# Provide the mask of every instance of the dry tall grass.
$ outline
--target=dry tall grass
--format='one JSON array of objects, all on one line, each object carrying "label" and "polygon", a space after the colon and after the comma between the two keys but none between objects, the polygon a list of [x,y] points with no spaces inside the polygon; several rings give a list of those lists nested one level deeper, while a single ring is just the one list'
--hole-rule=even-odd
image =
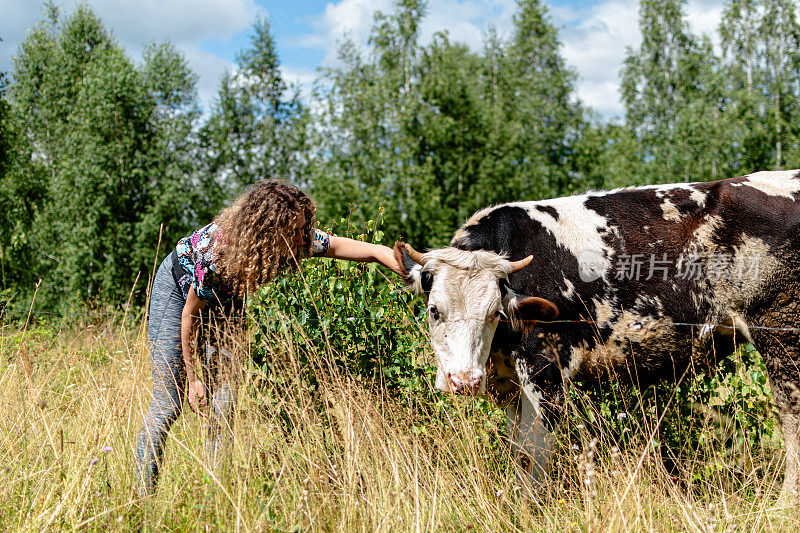
[{"label": "dry tall grass", "polygon": [[[609,436],[561,445],[550,484],[535,488],[519,483],[503,435],[503,418],[468,399],[440,400],[448,405],[403,405],[385,395],[380,386],[340,373],[323,352],[310,357],[320,384],[314,391],[298,376],[298,357],[290,342],[278,342],[271,350],[273,373],[268,375],[245,363],[236,407],[234,429],[222,467],[216,472],[205,458],[203,422],[187,409],[171,432],[157,495],[141,500],[135,492],[132,463],[134,440],[150,398],[149,358],[141,329],[126,327],[114,316],[96,326],[74,325],[67,331],[5,327],[0,342],[0,530],[128,530],[132,529],[270,531],[298,530],[391,531],[666,531],[681,530],[726,531],[797,530],[796,510],[773,509],[781,457],[749,460],[745,480],[732,487],[725,473],[701,485],[688,486],[679,479],[692,479],[692,464],[681,465],[678,474],[666,472],[654,441],[656,425],[634,427],[639,443],[619,450]],[[238,347],[239,358],[248,350]]]}]

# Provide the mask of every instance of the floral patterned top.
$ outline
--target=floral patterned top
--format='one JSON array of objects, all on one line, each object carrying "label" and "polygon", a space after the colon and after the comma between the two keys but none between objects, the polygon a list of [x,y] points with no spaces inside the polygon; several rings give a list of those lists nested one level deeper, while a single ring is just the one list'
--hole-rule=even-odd
[{"label": "floral patterned top", "polygon": [[[194,286],[195,292],[200,300],[209,303],[217,302],[217,296],[223,296],[216,264],[216,246],[225,244],[226,240],[217,224],[211,223],[197,230],[179,241],[176,247],[174,269],[175,275],[184,297],[188,297],[189,288]],[[326,232],[315,229],[311,249],[311,256],[322,256],[327,252],[330,244],[330,236]]]}]

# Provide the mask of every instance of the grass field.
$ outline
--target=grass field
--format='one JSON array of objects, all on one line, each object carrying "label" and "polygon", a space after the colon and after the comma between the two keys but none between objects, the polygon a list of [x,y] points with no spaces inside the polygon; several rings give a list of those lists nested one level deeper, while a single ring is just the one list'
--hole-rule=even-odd
[{"label": "grass field", "polygon": [[[187,410],[172,428],[157,495],[141,500],[135,492],[132,464],[134,440],[150,398],[149,358],[141,326],[117,315],[63,328],[5,326],[0,344],[0,530],[54,530],[329,531],[726,531],[797,530],[797,509],[774,508],[782,469],[781,447],[735,448],[742,456],[730,461],[731,449],[725,443],[685,451],[681,456],[697,457],[668,471],[657,441],[656,419],[631,417],[625,446],[610,432],[573,426],[564,431],[550,482],[537,488],[519,482],[504,435],[504,416],[475,400],[427,395],[434,400],[399,401],[376,383],[341,372],[324,349],[304,358],[319,382],[312,388],[301,377],[298,354],[289,338],[268,348],[274,372],[266,373],[246,361],[247,345],[237,347],[237,358],[243,360],[233,433],[221,468],[214,470],[204,456],[204,422]],[[571,405],[579,414],[592,406]],[[719,456],[719,471],[707,471]],[[712,423],[699,431],[714,432]]]}]

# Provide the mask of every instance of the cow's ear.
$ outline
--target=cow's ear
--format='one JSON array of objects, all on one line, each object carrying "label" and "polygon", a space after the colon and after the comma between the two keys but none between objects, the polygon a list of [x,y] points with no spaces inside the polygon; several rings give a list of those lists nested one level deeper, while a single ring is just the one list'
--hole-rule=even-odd
[{"label": "cow's ear", "polygon": [[523,295],[515,293],[507,284],[505,281],[501,285],[501,290],[503,294],[503,301],[505,309],[514,330],[523,330],[534,326],[536,321],[548,321],[553,320],[558,316],[559,311],[556,305],[552,302],[543,298]]},{"label": "cow's ear", "polygon": [[423,266],[415,261],[408,253],[405,242],[397,241],[394,246],[393,250],[395,259],[400,266],[402,271],[402,275],[411,290],[417,294],[428,293],[431,289],[433,278],[431,273],[423,270]]},{"label": "cow's ear", "polygon": [[513,300],[509,310],[513,322],[515,316],[517,321],[524,323],[531,322],[539,320],[544,321],[550,321],[556,318],[559,313],[558,309],[555,304],[548,300],[539,297],[523,296],[518,296]]},{"label": "cow's ear", "polygon": [[405,243],[402,241],[396,241],[393,248],[394,258],[400,266],[402,271],[402,275],[407,281],[413,268],[418,265],[409,255],[406,250]]}]

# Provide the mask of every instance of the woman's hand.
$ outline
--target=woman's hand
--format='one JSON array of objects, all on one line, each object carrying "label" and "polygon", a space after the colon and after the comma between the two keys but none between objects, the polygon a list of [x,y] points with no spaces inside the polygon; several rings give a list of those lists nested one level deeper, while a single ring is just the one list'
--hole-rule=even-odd
[{"label": "woman's hand", "polygon": [[208,406],[207,398],[204,384],[198,379],[189,382],[188,387],[188,401],[191,408],[196,414],[202,417],[207,417],[205,411]]},{"label": "woman's hand", "polygon": [[338,259],[362,262],[377,262],[388,268],[399,275],[403,275],[402,269],[395,258],[392,248],[382,245],[363,242],[344,237],[331,235],[328,250],[324,256]]}]

